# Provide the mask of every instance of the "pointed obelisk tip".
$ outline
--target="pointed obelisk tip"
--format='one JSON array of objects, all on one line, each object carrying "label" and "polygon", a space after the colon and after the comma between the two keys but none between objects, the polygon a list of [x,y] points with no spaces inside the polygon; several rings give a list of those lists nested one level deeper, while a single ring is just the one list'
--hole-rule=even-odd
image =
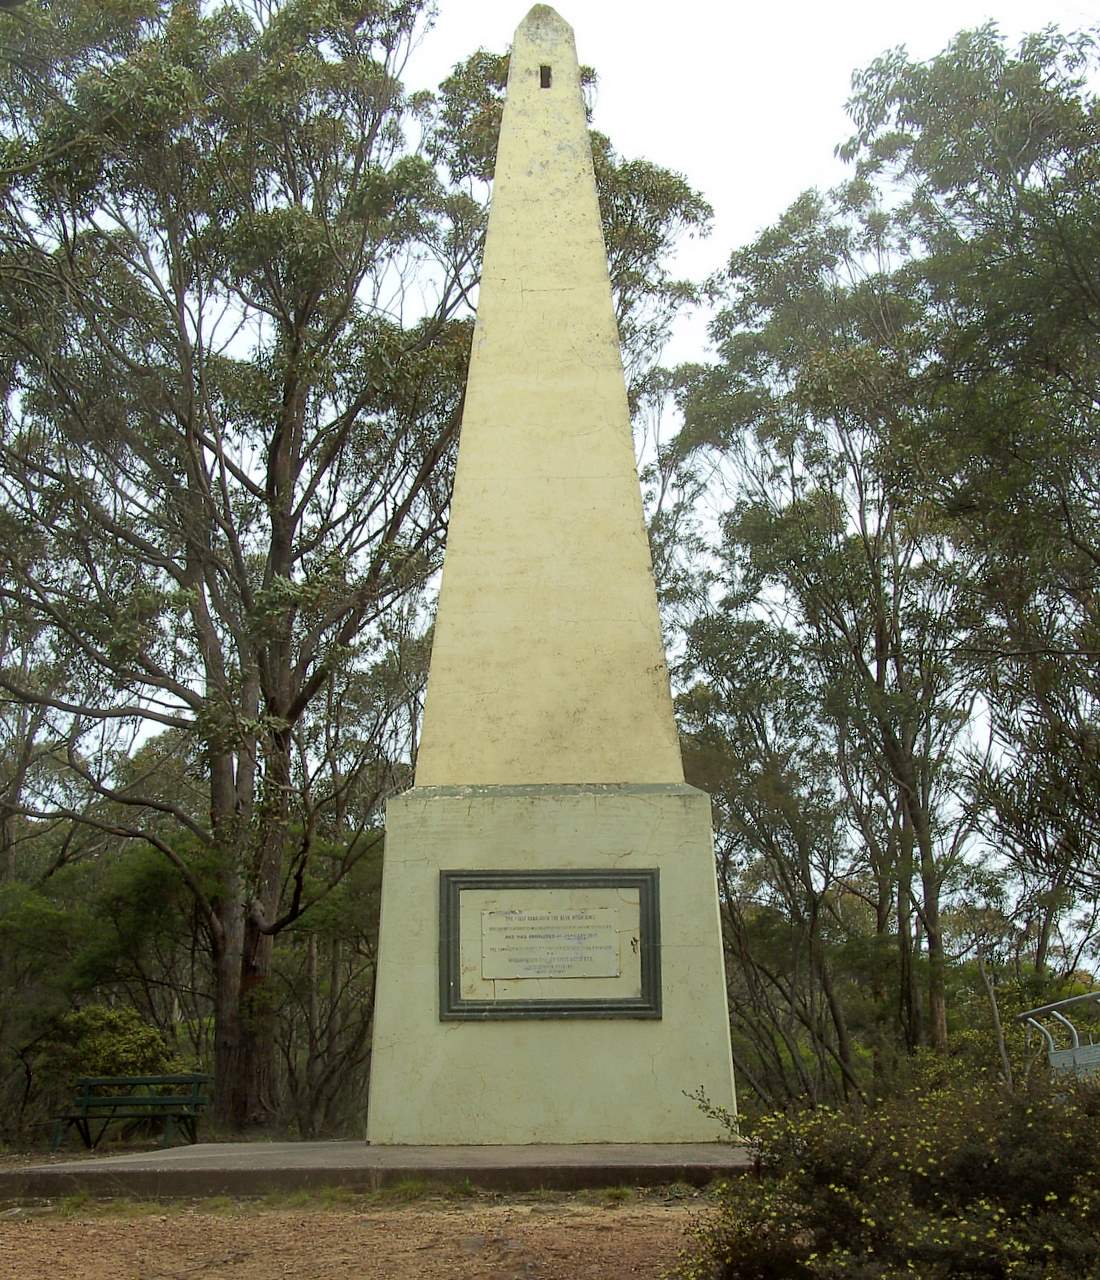
[{"label": "pointed obelisk tip", "polygon": [[542,4],[536,4],[530,10],[517,28],[517,33],[522,32],[533,35],[554,30],[559,32],[564,31],[572,34],[572,28],[550,5]]}]

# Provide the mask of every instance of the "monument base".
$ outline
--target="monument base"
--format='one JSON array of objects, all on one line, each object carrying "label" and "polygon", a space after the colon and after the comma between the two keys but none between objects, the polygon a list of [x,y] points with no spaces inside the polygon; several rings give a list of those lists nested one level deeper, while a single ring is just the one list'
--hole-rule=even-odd
[{"label": "monument base", "polygon": [[701,1089],[710,1101],[733,1112],[735,1103],[708,797],[692,787],[671,784],[438,787],[413,789],[388,804],[368,1132],[372,1144],[456,1145],[707,1142],[725,1136],[688,1095]]}]

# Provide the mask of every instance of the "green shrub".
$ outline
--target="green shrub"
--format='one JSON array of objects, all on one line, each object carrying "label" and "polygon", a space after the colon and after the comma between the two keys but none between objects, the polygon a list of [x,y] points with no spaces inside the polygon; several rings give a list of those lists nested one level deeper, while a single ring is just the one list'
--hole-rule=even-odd
[{"label": "green shrub", "polygon": [[162,1034],[143,1020],[133,1008],[127,1006],[111,1007],[93,1004],[64,1015],[57,1020],[57,1035],[54,1047],[54,1066],[57,1074],[73,1078],[80,1076],[120,1076],[166,1074],[181,1069],[173,1057]]},{"label": "green shrub", "polygon": [[872,1108],[820,1109],[795,1115],[770,1114],[758,1121],[751,1139],[756,1172],[718,1190],[718,1213],[697,1231],[695,1255],[685,1259],[676,1274],[684,1280],[779,1280],[804,1277],[857,1280],[1007,1278],[1057,1280],[1100,1275],[1100,1144],[1095,1140],[1100,1112],[1100,1090],[1039,1081],[1012,1095],[989,1081],[949,1083],[932,1079]]}]

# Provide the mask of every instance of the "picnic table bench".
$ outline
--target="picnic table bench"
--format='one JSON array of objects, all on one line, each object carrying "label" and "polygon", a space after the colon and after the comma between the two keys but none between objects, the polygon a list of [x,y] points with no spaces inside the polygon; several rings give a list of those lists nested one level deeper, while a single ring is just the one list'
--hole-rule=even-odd
[{"label": "picnic table bench", "polygon": [[174,1138],[177,1125],[191,1143],[197,1142],[197,1122],[207,1102],[207,1090],[213,1078],[203,1073],[158,1076],[84,1077],[77,1080],[76,1096],[72,1107],[56,1119],[51,1150],[57,1152],[67,1129],[75,1127],[89,1151],[97,1146],[108,1126],[115,1121],[137,1122],[158,1119],[163,1120],[162,1145],[168,1146]]}]

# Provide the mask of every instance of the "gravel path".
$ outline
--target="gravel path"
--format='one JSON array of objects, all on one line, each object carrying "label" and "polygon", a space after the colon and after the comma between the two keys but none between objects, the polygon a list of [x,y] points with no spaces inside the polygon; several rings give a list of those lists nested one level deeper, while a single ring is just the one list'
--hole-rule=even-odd
[{"label": "gravel path", "polygon": [[421,1201],[408,1205],[367,1205],[360,1209],[297,1209],[194,1205],[161,1211],[135,1208],[92,1213],[13,1209],[0,1213],[0,1275],[15,1280],[279,1280],[282,1276],[303,1280],[440,1280],[462,1276],[474,1280],[607,1280],[643,1276],[656,1280],[674,1263],[693,1221],[707,1211],[705,1198],[666,1199],[638,1195],[618,1203],[514,1198],[502,1201]]}]

